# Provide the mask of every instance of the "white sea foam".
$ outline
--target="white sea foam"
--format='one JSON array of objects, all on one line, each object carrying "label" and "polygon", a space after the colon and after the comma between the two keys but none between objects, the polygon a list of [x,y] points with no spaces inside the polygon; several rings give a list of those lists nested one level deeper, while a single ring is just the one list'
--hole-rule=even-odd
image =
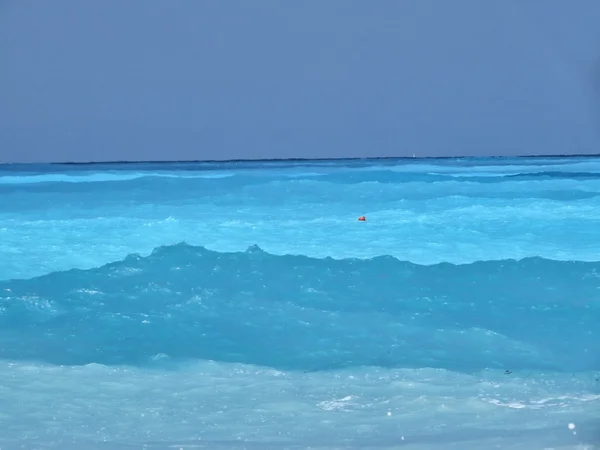
[{"label": "white sea foam", "polygon": [[425,449],[436,448],[472,450],[486,448],[521,449],[594,449],[599,437],[597,414],[600,392],[591,374],[548,374],[491,372],[465,375],[434,369],[394,370],[370,368],[348,371],[300,373],[279,371],[255,366],[202,362],[167,371],[96,365],[78,366],[50,366],[3,361],[0,366],[2,406],[0,445],[3,449],[22,448],[55,449],[203,448],[244,449]]}]

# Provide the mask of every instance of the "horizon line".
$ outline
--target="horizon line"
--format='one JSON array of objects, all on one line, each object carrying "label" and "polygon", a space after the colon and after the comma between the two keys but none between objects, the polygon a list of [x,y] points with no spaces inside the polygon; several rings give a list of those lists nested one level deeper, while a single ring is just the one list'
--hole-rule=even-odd
[{"label": "horizon line", "polygon": [[181,163],[241,163],[256,162],[260,163],[269,162],[300,162],[323,161],[354,161],[385,160],[399,160],[450,159],[492,159],[541,158],[570,158],[593,157],[600,157],[600,153],[592,154],[553,154],[511,155],[447,156],[391,156],[369,157],[343,157],[301,158],[297,157],[293,158],[267,158],[245,159],[225,159],[221,160],[211,159],[157,160],[120,160],[98,161],[80,161],[28,162],[0,162],[0,165],[91,165],[134,164],[158,164]]}]

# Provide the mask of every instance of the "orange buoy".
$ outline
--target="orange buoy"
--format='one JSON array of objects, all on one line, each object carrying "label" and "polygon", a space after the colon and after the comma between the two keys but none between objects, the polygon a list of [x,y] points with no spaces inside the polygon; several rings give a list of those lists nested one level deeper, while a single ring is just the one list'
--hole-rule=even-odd
[{"label": "orange buoy", "polygon": [[366,221],[366,217],[365,216],[361,216],[357,219],[360,221]]}]

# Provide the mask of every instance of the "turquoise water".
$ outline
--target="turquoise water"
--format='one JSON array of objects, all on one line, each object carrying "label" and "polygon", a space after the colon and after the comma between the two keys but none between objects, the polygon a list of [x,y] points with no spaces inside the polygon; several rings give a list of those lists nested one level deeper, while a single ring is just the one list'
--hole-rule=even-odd
[{"label": "turquoise water", "polygon": [[0,165],[0,448],[141,448],[482,449],[592,449],[599,441],[600,355],[600,158],[435,159],[82,165]]}]

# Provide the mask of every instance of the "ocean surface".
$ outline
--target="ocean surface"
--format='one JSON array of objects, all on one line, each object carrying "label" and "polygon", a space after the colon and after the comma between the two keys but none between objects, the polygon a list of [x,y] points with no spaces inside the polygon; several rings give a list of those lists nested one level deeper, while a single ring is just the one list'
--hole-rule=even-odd
[{"label": "ocean surface", "polygon": [[0,165],[0,449],[407,449],[600,449],[600,158],[489,158],[61,165]]}]

